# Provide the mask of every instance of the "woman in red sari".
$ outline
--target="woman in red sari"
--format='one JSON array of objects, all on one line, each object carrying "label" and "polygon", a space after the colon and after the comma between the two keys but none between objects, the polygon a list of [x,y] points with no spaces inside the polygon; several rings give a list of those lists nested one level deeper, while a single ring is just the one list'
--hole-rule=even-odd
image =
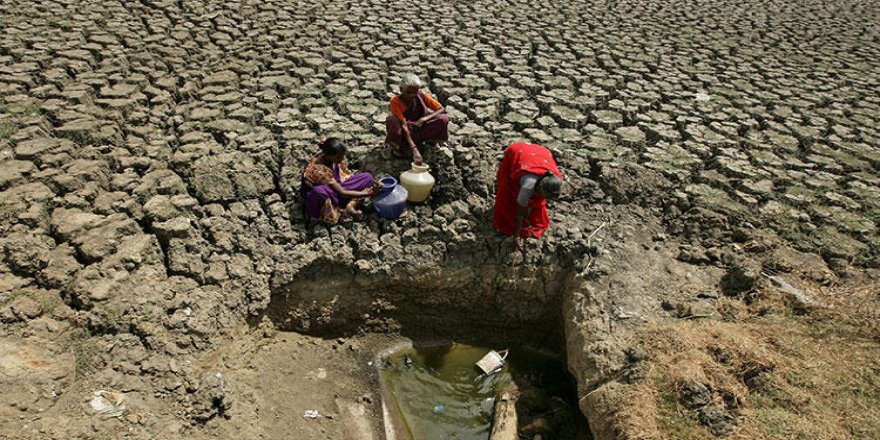
[{"label": "woman in red sari", "polygon": [[562,176],[550,151],[543,146],[521,142],[517,142],[509,146],[505,151],[497,176],[498,181],[493,218],[493,226],[504,235],[517,237],[516,244],[518,249],[520,238],[539,237],[548,229],[550,222],[546,207],[548,199],[556,199],[561,194],[563,183]]}]

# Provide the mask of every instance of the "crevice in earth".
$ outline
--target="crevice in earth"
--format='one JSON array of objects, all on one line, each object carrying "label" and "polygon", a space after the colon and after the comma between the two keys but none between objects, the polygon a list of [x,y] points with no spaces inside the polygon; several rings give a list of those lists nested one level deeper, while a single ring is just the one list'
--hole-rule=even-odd
[{"label": "crevice in earth", "polygon": [[55,241],[57,247],[64,243],[69,244],[73,250],[72,254],[74,258],[83,268],[88,266],[92,264],[82,253],[77,246],[67,241],[60,237],[58,233],[50,224],[47,232],[50,237]]}]

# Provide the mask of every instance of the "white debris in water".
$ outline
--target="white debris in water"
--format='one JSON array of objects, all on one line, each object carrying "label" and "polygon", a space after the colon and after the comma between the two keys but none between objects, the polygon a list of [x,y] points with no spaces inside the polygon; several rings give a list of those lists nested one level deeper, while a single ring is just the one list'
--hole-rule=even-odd
[{"label": "white debris in water", "polygon": [[303,415],[304,418],[311,419],[318,419],[316,418],[320,417],[320,413],[316,410],[313,410],[309,409],[311,410],[306,410]]},{"label": "white debris in water", "polygon": [[710,95],[707,94],[703,92],[699,92],[694,95],[695,100],[698,102],[706,102],[710,100],[711,99]]}]

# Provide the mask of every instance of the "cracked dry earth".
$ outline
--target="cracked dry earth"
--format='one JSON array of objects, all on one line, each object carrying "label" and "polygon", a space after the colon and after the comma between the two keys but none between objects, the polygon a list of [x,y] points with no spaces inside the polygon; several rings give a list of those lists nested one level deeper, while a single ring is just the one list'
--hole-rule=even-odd
[{"label": "cracked dry earth", "polygon": [[[707,1],[539,2],[5,1],[0,2],[0,358],[0,438],[383,438],[381,412],[372,360],[375,352],[401,339],[438,338],[528,342],[564,352],[581,397],[616,380],[641,324],[715,314],[719,302],[761,286],[761,270],[821,282],[876,282],[880,243],[877,226],[880,209],[880,5],[875,1]],[[300,172],[323,134],[343,137],[351,147],[350,161],[358,168],[395,176],[409,164],[379,160],[387,100],[404,72],[418,73],[450,112],[452,140],[427,158],[439,182],[431,199],[392,224],[369,220],[330,227],[306,225],[296,196]],[[495,170],[503,145],[527,139],[553,148],[571,190],[550,209],[554,224],[543,240],[531,242],[511,270],[511,241],[493,237],[490,224]],[[126,409],[119,417],[102,418],[88,405],[97,389],[123,393]],[[605,421],[589,418],[596,438],[614,438]],[[583,397],[580,410],[590,413],[602,403]],[[535,325],[553,330],[535,341]],[[308,408],[320,411],[320,419],[302,418]]]}]

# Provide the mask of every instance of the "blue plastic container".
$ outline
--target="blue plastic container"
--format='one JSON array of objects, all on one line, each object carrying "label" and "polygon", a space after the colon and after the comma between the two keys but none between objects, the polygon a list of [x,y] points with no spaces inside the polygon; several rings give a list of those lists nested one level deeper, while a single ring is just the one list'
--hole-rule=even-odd
[{"label": "blue plastic container", "polygon": [[403,213],[406,207],[408,193],[406,189],[398,184],[398,180],[393,177],[388,176],[380,179],[379,182],[382,188],[378,194],[372,198],[372,203],[376,211],[380,217],[390,220],[395,220]]}]

